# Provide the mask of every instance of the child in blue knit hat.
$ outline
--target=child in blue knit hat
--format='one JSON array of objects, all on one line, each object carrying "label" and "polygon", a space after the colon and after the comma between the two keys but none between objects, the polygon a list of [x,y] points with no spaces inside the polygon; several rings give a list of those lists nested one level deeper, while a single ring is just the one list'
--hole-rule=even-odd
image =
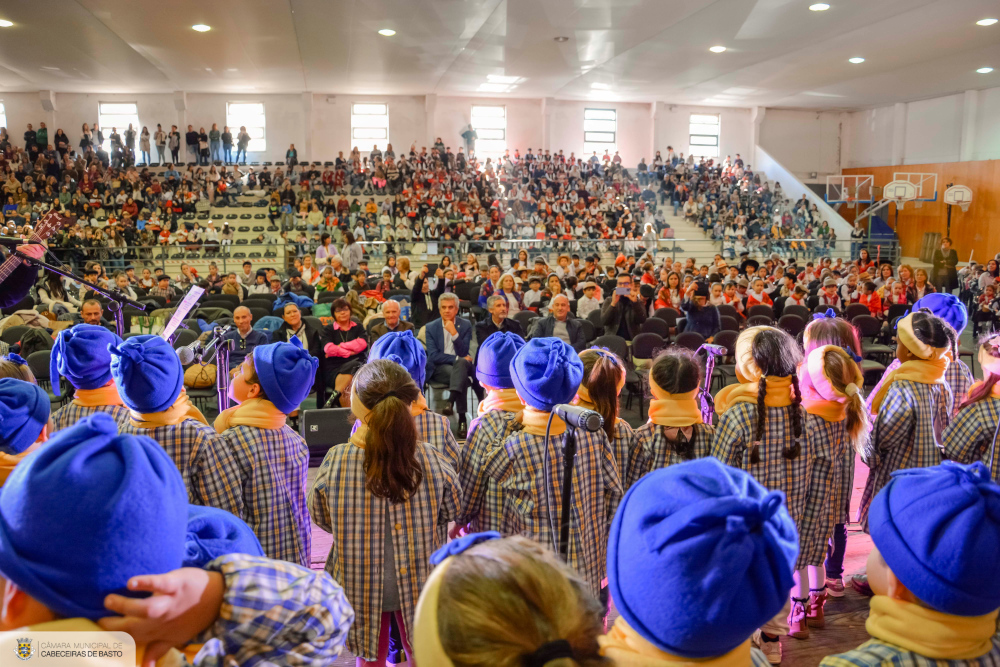
[{"label": "child in blue knit hat", "polygon": [[[418,388],[423,388],[426,378],[426,350],[411,330],[385,333],[372,344],[369,355],[369,361],[389,359],[401,365],[410,374]],[[429,410],[426,399],[421,392],[420,396],[411,406],[411,414],[414,418],[419,440],[433,446],[444,455],[453,468],[457,469],[459,456],[459,445],[451,428],[447,417]]]},{"label": "child in blue knit hat", "polygon": [[2,485],[17,465],[32,451],[46,441],[51,430],[50,403],[47,393],[36,385],[12,378],[1,378],[0,383],[0,485]]},{"label": "child in blue knit hat", "polygon": [[311,524],[305,500],[309,458],[309,451],[302,437],[286,424],[287,415],[297,410],[311,388],[311,383],[300,380],[314,376],[319,363],[295,338],[293,343],[280,342],[256,347],[236,370],[230,386],[230,398],[239,404],[222,412],[215,421],[215,429],[230,456],[235,459],[244,518],[255,532],[268,557],[293,562],[308,567],[311,561]]},{"label": "child in blue knit hat", "polygon": [[941,436],[943,455],[946,459],[962,463],[981,461],[989,467],[992,479],[1000,481],[1000,456],[997,449],[1000,438],[1000,331],[985,336],[981,341],[978,357],[984,380],[971,386],[967,398],[958,408],[958,412]]},{"label": "child in blue knit hat", "polygon": [[606,636],[600,638],[602,653],[620,667],[706,663],[722,665],[761,666],[769,664],[763,653],[752,647],[751,636],[785,606],[798,553],[798,535],[780,491],[769,491],[746,472],[722,464],[714,458],[700,458],[649,472],[627,491],[615,516],[608,541],[608,586],[620,616]]},{"label": "child in blue knit hat", "polygon": [[1000,508],[1000,487],[990,480],[988,469],[980,462],[968,465],[946,462],[938,466],[896,471],[874,500],[869,513],[869,528],[874,546],[867,563],[868,581],[874,593],[866,628],[872,639],[850,652],[827,657],[820,664],[824,667],[859,667],[888,665],[993,667],[1000,664],[1000,639],[995,635],[1000,608]]},{"label": "child in blue knit hat", "polygon": [[108,346],[111,357],[111,374],[123,402],[130,412],[130,420],[119,429],[123,433],[147,436],[159,443],[171,458],[182,475],[191,501],[229,511],[237,516],[243,516],[242,490],[236,460],[226,449],[225,444],[198,409],[192,404],[183,386],[183,369],[176,353],[167,341],[158,336],[141,335],[129,338],[117,346]]},{"label": "child in blue knit hat", "polygon": [[[221,662],[226,655],[240,656],[240,661],[280,662],[286,653],[328,664],[338,654],[353,614],[340,589],[329,577],[300,567],[248,555],[226,554],[204,565],[205,570],[179,569],[184,561],[189,507],[183,482],[172,461],[155,441],[142,436],[118,435],[116,423],[106,413],[97,413],[56,434],[44,447],[28,455],[0,491],[0,572],[7,583],[0,613],[0,630],[98,630],[97,620],[103,629],[127,631],[136,640],[139,660],[156,660],[174,646],[181,647],[197,636],[213,639],[199,655],[199,662]],[[175,664],[180,657],[175,654],[159,664]],[[141,600],[142,592],[155,594]]]},{"label": "child in blue knit hat", "polygon": [[[483,472],[499,487],[504,515],[499,530],[505,535],[522,535],[558,551],[563,453],[570,427],[551,411],[557,405],[570,403],[576,395],[583,377],[583,364],[574,348],[557,338],[534,338],[515,353],[510,368],[512,381],[518,396],[525,404],[522,420],[523,429],[508,436],[501,447],[494,448],[483,462]],[[595,595],[599,594],[605,574],[607,531],[623,490],[613,452],[604,430],[592,432],[573,429],[577,449],[572,485],[574,514],[569,534],[568,563],[582,575]]]},{"label": "child in blue knit hat", "polygon": [[102,326],[80,324],[59,332],[50,354],[50,375],[53,389],[58,395],[61,383],[59,377],[65,378],[74,388],[73,400],[55,412],[52,418],[54,431],[61,430],[98,411],[108,413],[120,426],[129,423],[130,414],[115,385],[111,372],[111,354],[108,347],[122,344],[122,339]]},{"label": "child in blue knit hat", "polygon": [[477,378],[485,393],[484,400],[478,405],[478,415],[470,424],[466,443],[457,466],[464,497],[464,514],[453,531],[453,537],[463,530],[467,532],[478,532],[499,529],[502,512],[501,496],[498,487],[484,473],[483,462],[492,450],[502,446],[507,437],[521,429],[521,418],[524,406],[515,389],[510,368],[514,355],[526,344],[522,337],[514,333],[498,331],[490,335],[480,344],[477,354]]}]

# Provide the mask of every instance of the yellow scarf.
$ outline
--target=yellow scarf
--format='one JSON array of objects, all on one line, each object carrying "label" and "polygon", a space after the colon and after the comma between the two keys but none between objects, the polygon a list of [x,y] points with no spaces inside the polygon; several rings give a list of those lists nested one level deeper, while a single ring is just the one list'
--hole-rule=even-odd
[{"label": "yellow scarf", "polygon": [[74,395],[73,404],[82,407],[120,406],[124,405],[122,399],[114,382],[113,381],[104,386],[94,389],[76,389]]},{"label": "yellow scarf", "polygon": [[[1000,398],[1000,382],[994,385],[991,391],[990,396],[994,398]],[[977,381],[971,385],[968,391],[970,395],[981,385],[983,384],[983,381]]]},{"label": "yellow scarf", "polygon": [[[546,429],[551,413],[538,410],[530,406],[525,406],[522,416],[522,422],[524,426],[524,431],[530,434],[542,436],[546,435]],[[560,417],[553,415],[551,426],[549,433],[554,436],[561,435],[566,431],[566,424]]]},{"label": "yellow scarf", "polygon": [[[721,415],[737,403],[758,403],[758,383],[752,382],[730,385],[725,387],[716,394],[715,403],[716,413]],[[792,405],[792,380],[790,376],[786,377],[767,376],[764,402],[766,407],[786,407]]]},{"label": "yellow scarf", "polygon": [[601,655],[610,659],[618,667],[654,667],[665,665],[672,667],[750,667],[752,663],[750,639],[731,651],[722,656],[705,659],[690,659],[672,655],[654,646],[633,630],[623,618],[619,617],[607,635],[597,637]]},{"label": "yellow scarf", "polygon": [[[89,619],[81,618],[68,618],[38,624],[25,628],[31,632],[104,632],[98,625]],[[157,667],[180,667],[185,664],[182,654],[175,649],[171,649],[156,662]],[[141,643],[136,643],[136,666],[141,665],[143,661],[146,645]],[[86,663],[91,665],[112,664],[118,665],[120,662],[92,660]]]},{"label": "yellow scarf", "polygon": [[214,423],[216,433],[221,433],[233,426],[246,425],[268,430],[280,430],[286,424],[286,415],[279,410],[271,401],[259,398],[250,398],[244,402],[226,410],[219,414]]},{"label": "yellow scarf", "polygon": [[654,398],[650,400],[649,411],[649,422],[668,427],[681,428],[703,423],[700,407],[696,398],[699,390],[697,389],[681,394],[670,394],[661,389],[650,375],[650,389]]},{"label": "yellow scarf", "polygon": [[517,395],[516,390],[512,388],[504,389],[497,389],[483,386],[486,391],[486,397],[480,403],[478,407],[478,416],[481,417],[487,412],[494,410],[514,413],[519,415],[523,411],[525,406]]},{"label": "yellow scarf", "polygon": [[992,638],[996,630],[997,611],[981,616],[965,617],[946,614],[912,603],[877,595],[871,599],[869,617],[866,623],[866,630],[874,638],[896,645],[930,659],[947,660],[971,660],[984,655],[992,649]]},{"label": "yellow scarf", "polygon": [[871,403],[871,410],[873,414],[877,414],[886,395],[893,381],[898,380],[907,380],[923,384],[945,384],[944,375],[949,362],[945,356],[934,359],[917,359],[905,362],[886,375],[880,388]]},{"label": "yellow scarf", "polygon": [[807,413],[821,417],[825,421],[834,423],[840,422],[846,419],[847,411],[847,404],[834,401],[830,401],[821,399],[813,399],[803,395],[801,402],[803,407]]},{"label": "yellow scarf", "polygon": [[140,413],[134,410],[130,410],[133,427],[151,429],[162,426],[177,425],[185,419],[191,418],[209,426],[206,418],[190,400],[184,388],[171,407],[166,410],[155,413]]}]

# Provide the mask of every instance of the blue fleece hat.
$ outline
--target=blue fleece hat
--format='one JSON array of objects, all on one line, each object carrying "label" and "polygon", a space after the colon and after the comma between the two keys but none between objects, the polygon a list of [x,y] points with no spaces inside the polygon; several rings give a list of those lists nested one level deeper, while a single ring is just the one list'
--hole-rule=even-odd
[{"label": "blue fleece hat", "polygon": [[182,566],[188,507],[186,487],[175,464],[158,443],[146,436],[119,435],[117,424],[108,414],[99,412],[56,434],[44,446],[26,456],[15,468],[0,491],[0,574],[61,617],[98,619],[110,615],[103,602],[110,593],[134,596],[125,586],[132,576],[164,573]]},{"label": "blue fleece hat", "polygon": [[870,534],[884,561],[903,585],[928,606],[944,613],[960,616],[984,615],[1000,608],[1000,495],[1000,486],[991,481],[988,468],[980,462],[969,465],[946,462],[933,467],[900,470],[893,473],[888,483],[873,500],[869,514]]},{"label": "blue fleece hat", "polygon": [[526,405],[542,411],[550,411],[554,405],[570,402],[576,394],[583,377],[584,368],[577,352],[569,345],[557,338],[533,338],[516,352],[510,367],[513,385]]},{"label": "blue fleece hat", "polygon": [[60,390],[60,376],[64,377],[77,389],[94,389],[104,386],[112,379],[111,368],[111,354],[107,347],[122,345],[122,339],[103,326],[79,324],[58,333],[50,355],[50,375],[54,392],[58,395]]},{"label": "blue fleece hat", "polygon": [[14,378],[1,378],[0,383],[0,451],[7,454],[20,454],[35,443],[49,420],[51,406],[47,393],[36,385]]},{"label": "blue fleece hat", "polygon": [[703,458],[659,469],[644,476],[624,495],[611,526],[608,547],[608,588],[620,614],[637,633],[659,649],[681,657],[698,659],[724,655],[746,641],[753,632],[782,609],[793,583],[793,570],[799,553],[797,528],[787,512],[782,491],[769,492],[748,473],[725,465],[714,458]]},{"label": "blue fleece hat", "polygon": [[230,554],[244,554],[258,556],[265,555],[258,539],[250,527],[240,518],[224,510],[192,504],[188,506],[188,517],[183,566],[201,568],[216,558]]},{"label": "blue fleece hat", "polygon": [[111,373],[124,404],[139,413],[152,413],[164,411],[173,405],[183,388],[183,369],[176,352],[165,339],[154,335],[133,336],[116,346],[108,345],[111,356]]},{"label": "blue fleece hat", "polygon": [[369,361],[386,359],[391,355],[398,357],[398,363],[410,374],[418,388],[423,389],[426,378],[426,351],[418,339],[414,336],[413,331],[389,332],[379,337],[371,346],[369,357]]},{"label": "blue fleece hat", "polygon": [[294,337],[291,342],[279,342],[257,347],[252,352],[254,369],[263,390],[267,397],[281,412],[288,414],[296,410],[311,390],[318,366],[318,360],[302,347],[301,341]]},{"label": "blue fleece hat", "polygon": [[507,332],[494,332],[479,346],[476,372],[478,378],[483,385],[496,389],[504,389],[513,388],[514,384],[511,375],[511,363],[516,353],[526,344],[523,338],[519,335]]},{"label": "blue fleece hat", "polygon": [[913,303],[912,312],[916,312],[923,307],[930,310],[932,314],[944,320],[960,335],[968,323],[968,312],[966,307],[955,295],[948,293],[930,293]]}]

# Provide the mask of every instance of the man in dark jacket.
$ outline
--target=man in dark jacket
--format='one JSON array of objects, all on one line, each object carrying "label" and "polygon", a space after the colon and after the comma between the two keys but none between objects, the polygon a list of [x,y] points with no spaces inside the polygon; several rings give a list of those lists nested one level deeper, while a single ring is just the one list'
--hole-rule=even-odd
[{"label": "man in dark jacket", "polygon": [[705,338],[707,343],[711,343],[714,337],[721,329],[721,320],[717,307],[708,303],[709,291],[709,284],[704,281],[695,281],[689,286],[681,306],[686,316],[685,332],[692,331],[700,334]]},{"label": "man in dark jacket", "polygon": [[430,284],[427,278],[428,268],[426,264],[414,280],[414,284],[411,293],[411,318],[416,328],[420,328],[439,317],[438,298],[444,291],[445,283],[444,279],[439,279],[437,287],[433,290],[430,289]]},{"label": "man in dark jacket", "polygon": [[952,239],[944,236],[941,240],[941,247],[934,252],[932,259],[934,274],[932,281],[944,292],[950,293],[958,286],[957,271],[956,267],[959,260],[956,251],[951,247]]},{"label": "man in dark jacket", "polygon": [[398,301],[391,299],[387,299],[382,307],[382,315],[385,321],[372,327],[370,335],[372,344],[380,337],[390,332],[412,330],[415,328],[413,323],[401,320],[401,307]]},{"label": "man in dark jacket", "polygon": [[298,270],[292,269],[289,273],[289,280],[281,287],[284,291],[314,299],[315,295],[315,287],[302,280],[301,274]]},{"label": "man in dark jacket", "polygon": [[578,353],[586,347],[586,335],[582,325],[579,320],[570,317],[570,306],[568,298],[563,293],[554,297],[549,305],[551,315],[533,320],[533,325],[529,338],[557,337],[573,347]]},{"label": "man in dark jacket", "polygon": [[520,323],[516,320],[508,317],[508,304],[505,297],[498,295],[492,295],[487,301],[487,309],[491,315],[486,320],[475,325],[477,340],[480,345],[492,334],[500,331],[512,333],[524,337]]},{"label": "man in dark jacket", "polygon": [[617,278],[617,288],[612,296],[606,299],[601,309],[601,320],[604,327],[604,335],[617,335],[629,342],[641,332],[641,325],[648,318],[639,293],[640,283],[628,274],[620,274]]},{"label": "man in dark jacket", "polygon": [[193,161],[197,161],[199,144],[199,133],[193,129],[193,125],[188,125],[186,136],[186,145]]}]

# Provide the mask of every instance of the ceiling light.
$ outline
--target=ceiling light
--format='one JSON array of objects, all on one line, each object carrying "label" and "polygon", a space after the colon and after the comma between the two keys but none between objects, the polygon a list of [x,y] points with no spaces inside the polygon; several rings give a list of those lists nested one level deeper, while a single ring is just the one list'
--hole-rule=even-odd
[{"label": "ceiling light", "polygon": [[829,10],[830,5],[826,3],[816,3],[809,6],[809,9],[816,12]]},{"label": "ceiling light", "polygon": [[[986,18],[978,21],[976,23],[981,26],[990,26],[995,24],[998,22],[998,18]],[[1,26],[4,23],[0,23]]]},{"label": "ceiling light", "polygon": [[721,53],[726,51],[728,47],[722,46],[714,46],[709,48],[709,50],[714,53]]},{"label": "ceiling light", "polygon": [[8,20],[0,19],[0,27],[9,27],[14,26],[12,22]]},{"label": "ceiling light", "polygon": [[977,69],[977,73],[984,74],[986,74],[990,73],[994,71],[992,67],[984,67]]},{"label": "ceiling light", "polygon": [[865,58],[861,57],[851,57],[853,58],[849,58],[848,62],[852,64],[860,64],[864,62],[865,62]]},{"label": "ceiling light", "polygon": [[517,83],[520,79],[520,77],[514,76],[510,76],[490,74],[486,77],[488,81],[492,83],[503,84],[513,84]]},{"label": "ceiling light", "polygon": [[61,68],[50,66],[41,66],[40,70],[41,69],[47,71],[59,71],[60,69]]},{"label": "ceiling light", "polygon": [[393,36],[397,33],[395,30],[387,28],[382,29],[378,30],[378,34],[389,37]]},{"label": "ceiling light", "polygon": [[196,24],[192,25],[192,29],[198,32],[207,32],[212,29],[209,25],[203,24]]},{"label": "ceiling light", "polygon": [[596,90],[609,90],[611,86],[605,83],[593,83],[592,82],[591,87]]},{"label": "ceiling light", "polygon": [[558,36],[554,38],[554,41],[561,43],[567,42],[570,38],[566,36]]}]

